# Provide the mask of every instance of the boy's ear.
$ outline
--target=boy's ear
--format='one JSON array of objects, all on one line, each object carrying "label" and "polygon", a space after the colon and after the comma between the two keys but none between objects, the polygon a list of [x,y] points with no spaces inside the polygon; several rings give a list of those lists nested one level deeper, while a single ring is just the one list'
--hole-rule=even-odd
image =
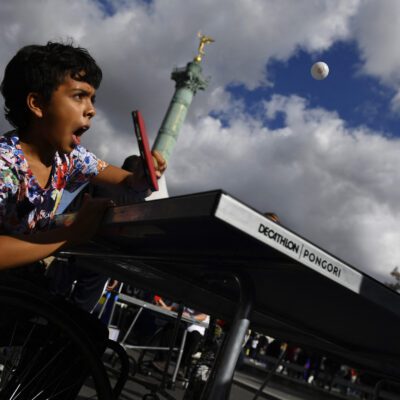
[{"label": "boy's ear", "polygon": [[42,98],[42,96],[35,92],[32,92],[27,95],[27,100],[26,98],[28,109],[38,118],[42,118],[43,116],[43,112],[44,102]]}]

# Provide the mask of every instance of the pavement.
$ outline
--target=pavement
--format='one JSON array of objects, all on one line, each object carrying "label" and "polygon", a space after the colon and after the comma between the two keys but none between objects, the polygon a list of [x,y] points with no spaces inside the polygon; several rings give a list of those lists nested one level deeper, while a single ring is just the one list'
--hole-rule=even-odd
[{"label": "pavement", "polygon": [[[183,400],[185,393],[187,383],[188,382],[178,377],[172,388],[171,382],[171,378],[173,374],[173,366],[170,368],[167,381],[168,382],[167,389],[162,392],[156,391],[158,397],[149,396],[152,392],[151,388],[159,388],[162,379],[162,375],[156,368],[150,367],[142,371],[138,371],[135,360],[138,354],[128,352],[131,358],[131,365],[129,377],[119,399],[124,400],[159,400],[163,399],[172,400]],[[317,386],[308,384],[302,380],[290,378],[281,374],[273,376],[258,399],[281,400],[346,400],[350,398],[340,393],[338,389],[330,391]],[[266,376],[266,371],[252,367],[246,366],[239,371],[235,372],[230,395],[229,400],[253,400],[255,394],[259,389],[263,382]],[[115,376],[119,371],[118,364],[113,366],[105,359],[105,363],[112,385],[115,384]],[[93,394],[94,392],[89,382],[82,390],[82,395],[79,399],[97,398]],[[389,393],[382,397],[386,400],[395,400],[399,398]],[[198,400],[198,397],[191,397],[191,400]]]},{"label": "pavement", "polygon": [[[149,374],[145,375],[138,372],[133,376],[131,375],[126,384],[120,397],[121,400],[142,400],[144,395],[152,393],[148,386],[157,386],[161,383],[162,376],[156,369],[149,371]],[[262,383],[262,377],[247,371],[236,371],[229,399],[232,400],[253,400],[255,393]],[[280,383],[272,382],[264,389],[263,395],[258,399],[281,400],[326,400],[331,399],[331,396],[326,396],[322,393],[302,393],[295,389]],[[165,390],[164,394],[158,393],[157,395],[159,399],[176,400],[183,400],[185,392],[185,381],[181,379],[177,379],[174,388]],[[108,368],[109,376],[113,375],[110,368]],[[85,397],[81,399],[91,396],[88,391]],[[158,398],[148,398],[148,400],[153,400]],[[170,371],[172,377],[172,367]],[[114,383],[114,379],[110,379]]]}]

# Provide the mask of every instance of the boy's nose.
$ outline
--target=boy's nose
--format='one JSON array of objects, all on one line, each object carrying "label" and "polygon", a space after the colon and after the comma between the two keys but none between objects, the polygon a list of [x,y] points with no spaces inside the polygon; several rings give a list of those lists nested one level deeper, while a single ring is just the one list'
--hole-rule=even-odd
[{"label": "boy's nose", "polygon": [[94,108],[93,106],[91,107],[87,110],[86,109],[85,116],[88,117],[89,117],[89,119],[93,118],[96,114],[95,106]]}]

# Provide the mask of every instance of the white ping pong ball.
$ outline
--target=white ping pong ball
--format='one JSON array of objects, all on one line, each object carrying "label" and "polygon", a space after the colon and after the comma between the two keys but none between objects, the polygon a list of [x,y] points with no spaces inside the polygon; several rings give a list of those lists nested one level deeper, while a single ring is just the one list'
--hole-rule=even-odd
[{"label": "white ping pong ball", "polygon": [[329,72],[329,68],[327,64],[324,62],[321,61],[314,63],[312,67],[311,68],[311,74],[314,79],[318,80],[322,80],[326,78],[328,76]]}]

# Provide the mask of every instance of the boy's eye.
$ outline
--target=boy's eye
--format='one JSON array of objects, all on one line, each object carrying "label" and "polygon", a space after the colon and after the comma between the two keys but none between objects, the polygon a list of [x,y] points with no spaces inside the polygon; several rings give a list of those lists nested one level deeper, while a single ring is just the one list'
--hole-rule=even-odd
[{"label": "boy's eye", "polygon": [[92,94],[86,91],[78,91],[74,93],[73,94],[73,99],[79,102],[85,101],[88,100],[94,105],[96,98],[95,94]]},{"label": "boy's eye", "polygon": [[[89,96],[85,93],[75,93],[73,97],[77,100],[81,101],[82,100],[85,98],[86,98]],[[93,96],[91,99],[91,103],[94,104],[95,104],[96,98],[96,96]]]}]

